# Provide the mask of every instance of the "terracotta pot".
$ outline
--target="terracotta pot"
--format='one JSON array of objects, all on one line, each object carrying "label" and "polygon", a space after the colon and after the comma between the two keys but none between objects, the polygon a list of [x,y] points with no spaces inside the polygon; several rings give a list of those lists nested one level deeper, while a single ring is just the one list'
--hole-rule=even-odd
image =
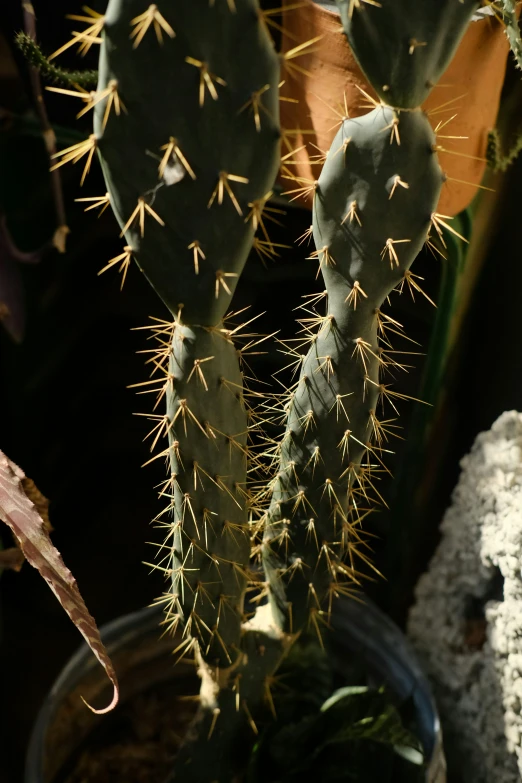
[{"label": "terracotta pot", "polygon": [[[338,14],[308,0],[292,10],[293,0],[285,0],[288,7],[283,16],[282,50],[288,51],[300,43],[322,36],[320,40],[311,46],[311,51],[293,61],[308,73],[286,71],[282,95],[298,99],[297,103],[281,101],[281,118],[283,129],[293,131],[289,137],[294,148],[306,145],[293,159],[298,163],[290,168],[297,176],[314,181],[320,172],[320,164],[314,163],[314,156],[328,150],[346,110],[352,118],[368,112],[368,102],[358,88],[375,95],[358,66],[344,35]],[[501,24],[492,15],[471,23],[452,62],[422,108],[429,113],[433,127],[448,121],[438,138],[438,144],[449,151],[440,153],[441,166],[449,178],[442,190],[438,211],[443,214],[453,216],[468,206],[475,195],[484,173],[487,134],[495,125],[506,66],[509,46]],[[296,187],[287,179],[282,179],[283,191]],[[301,205],[311,207],[311,200],[301,199]],[[442,135],[466,138],[442,138]]]}]

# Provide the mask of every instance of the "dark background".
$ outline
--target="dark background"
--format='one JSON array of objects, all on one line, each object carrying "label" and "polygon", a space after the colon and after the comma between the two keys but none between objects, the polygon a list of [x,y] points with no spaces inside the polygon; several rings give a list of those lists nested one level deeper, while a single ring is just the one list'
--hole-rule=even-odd
[{"label": "dark background", "polygon": [[[85,602],[99,624],[147,604],[164,589],[161,575],[142,564],[153,559],[153,548],[145,543],[161,537],[149,524],[161,508],[154,488],[164,479],[162,462],[139,468],[150,456],[145,442],[148,422],[132,413],[151,410],[150,398],[126,387],[149,377],[140,350],[148,349],[147,332],[131,330],[146,325],[150,317],[167,318],[165,309],[135,267],[131,268],[123,293],[114,269],[98,278],[97,271],[122,250],[116,223],[108,210],[98,220],[92,212],[85,214],[74,199],[106,192],[97,166],[79,190],[80,166],[61,168],[70,230],[66,255],[45,251],[40,265],[19,267],[25,290],[27,322],[23,341],[17,345],[0,328],[0,448],[23,468],[49,500],[54,541],[77,580]],[[407,575],[401,603],[390,608],[401,622],[417,574],[423,569],[436,541],[437,526],[458,474],[458,463],[478,432],[489,427],[502,411],[521,407],[522,370],[520,299],[522,276],[519,217],[522,192],[522,164],[518,162],[499,186],[490,230],[485,239],[485,263],[459,345],[453,376],[448,376],[448,404],[440,437],[450,432],[437,491],[415,523],[424,531],[412,562],[397,565]],[[56,676],[81,639],[48,587],[32,568],[25,564],[20,573],[1,574],[0,662],[1,682],[0,781],[20,782],[29,732],[40,703]],[[24,64],[12,45],[13,34],[22,27],[20,7],[14,0],[4,0],[0,14],[0,211],[6,215],[12,236],[21,249],[32,250],[48,243],[56,225],[42,140],[24,131],[24,120],[31,116],[30,88]],[[295,333],[295,309],[304,294],[317,290],[315,263],[306,259],[308,247],[295,247],[265,267],[255,255],[249,260],[233,303],[234,310],[250,304],[252,314],[263,313],[258,330],[290,337]],[[71,25],[64,13],[81,11],[79,4],[56,0],[35,3],[39,36],[47,53],[66,41]],[[408,334],[426,347],[433,318],[432,308],[419,297],[415,306],[404,296],[393,299],[393,315],[405,325]],[[388,551],[394,546],[394,530],[389,516],[381,512],[369,526],[377,533],[376,560],[391,584],[398,575],[389,571]],[[89,132],[88,120],[75,121],[76,101],[47,93],[46,102],[53,125]],[[309,226],[310,214],[291,208],[273,240],[289,244]],[[426,291],[436,299],[441,264],[427,253],[417,260],[415,272],[426,278]],[[285,362],[273,343],[266,355],[252,359],[254,371],[265,380]],[[400,391],[415,395],[419,385],[423,360],[419,357],[418,368],[400,379]],[[386,607],[388,590],[381,582],[370,591]],[[510,91],[517,90],[520,74],[511,69],[506,82]],[[403,423],[406,432],[412,405],[405,405]],[[75,58],[64,55],[61,64],[78,66]],[[2,532],[5,546],[13,545],[6,527]],[[86,66],[95,67],[94,58],[87,58]]]}]

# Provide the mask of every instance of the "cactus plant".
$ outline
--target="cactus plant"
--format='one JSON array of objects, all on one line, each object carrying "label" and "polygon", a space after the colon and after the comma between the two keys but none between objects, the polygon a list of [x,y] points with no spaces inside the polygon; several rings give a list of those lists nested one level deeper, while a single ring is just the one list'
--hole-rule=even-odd
[{"label": "cactus plant", "polygon": [[[449,226],[435,210],[445,176],[438,162],[436,135],[420,105],[446,66],[475,8],[478,0],[412,3],[338,0],[349,42],[378,97],[363,118],[342,120],[319,179],[309,185],[314,195],[312,231],[325,290],[326,314],[313,313],[295,358],[301,374],[283,401],[285,430],[281,440],[262,457],[253,457],[249,444],[249,413],[234,332],[223,321],[258,227],[270,254],[273,250],[263,218],[280,162],[278,110],[279,61],[257,0],[197,0],[148,6],[140,0],[110,0],[105,16],[91,15],[87,32],[74,34],[83,48],[102,37],[97,91],[56,89],[84,100],[82,114],[94,108],[94,133],[84,142],[61,152],[55,165],[87,158],[82,182],[97,151],[108,191],[98,204],[110,204],[125,238],[124,252],[108,263],[126,272],[133,257],[172,314],[173,322],[154,327],[162,345],[154,366],[163,373],[159,390],[167,411],[156,415],[153,443],[167,435],[169,472],[161,494],[167,498],[164,569],[171,582],[164,598],[168,626],[182,629],[181,653],[195,652],[202,682],[198,713],[175,762],[172,780],[229,782],[237,772],[233,749],[242,727],[268,693],[276,669],[299,635],[313,630],[322,644],[334,601],[360,584],[359,560],[371,565],[360,525],[376,495],[375,472],[382,467],[395,420],[381,417],[379,406],[405,396],[391,389],[382,373],[399,366],[388,340],[401,326],[380,308],[394,287],[421,290],[410,266],[426,241],[433,244]],[[268,600],[247,620],[244,608],[252,543],[261,525],[252,523],[252,507],[265,502],[261,550]],[[248,475],[269,456],[278,467],[270,483],[252,499]]]},{"label": "cactus plant", "polygon": [[406,2],[382,3],[375,0],[337,0],[344,28],[351,47],[361,67],[378,95],[386,104],[405,109],[417,107],[421,105],[448,65],[473,13],[480,4],[479,0],[464,0],[460,3],[453,0],[430,0],[420,3],[410,0]]},{"label": "cactus plant", "polygon": [[[303,362],[299,381],[289,398],[287,427],[265,535],[265,561],[272,588],[271,597],[284,618],[280,623],[290,632],[318,622],[346,580],[358,581],[351,553],[358,538],[359,523],[372,490],[371,460],[381,461],[392,423],[379,418],[378,404],[395,393],[382,382],[380,371],[396,361],[377,341],[391,323],[380,309],[386,297],[401,281],[416,282],[408,269],[425,242],[432,221],[443,180],[435,150],[435,138],[427,117],[419,110],[398,114],[394,109],[379,105],[360,119],[343,121],[327,157],[315,191],[313,234],[329,301],[326,316],[318,317],[319,329],[310,336],[311,347]],[[291,570],[286,563],[297,564]]]},{"label": "cactus plant", "polygon": [[[246,644],[242,627],[250,550],[247,478],[247,413],[237,352],[222,322],[249,251],[279,165],[278,96],[279,63],[256,0],[212,4],[202,0],[181,8],[168,7],[164,14],[154,5],[144,10],[140,0],[111,0],[104,18],[98,89],[95,110],[95,137],[111,203],[127,243],[124,253],[132,254],[175,318],[170,343],[166,351],[166,416],[160,415],[156,437],[164,432],[169,438],[170,475],[163,492],[169,498],[168,567],[173,586],[167,597],[170,624],[182,623],[187,650],[196,647],[203,679],[199,738],[213,734],[214,754],[181,753],[177,763],[186,779],[201,779],[200,763],[212,763],[215,778],[226,780],[231,773],[226,741],[238,719],[235,699],[257,701],[265,686],[263,670],[238,686]],[[151,62],[164,77],[151,89],[149,70]],[[263,665],[274,668],[271,654],[267,653]]]}]

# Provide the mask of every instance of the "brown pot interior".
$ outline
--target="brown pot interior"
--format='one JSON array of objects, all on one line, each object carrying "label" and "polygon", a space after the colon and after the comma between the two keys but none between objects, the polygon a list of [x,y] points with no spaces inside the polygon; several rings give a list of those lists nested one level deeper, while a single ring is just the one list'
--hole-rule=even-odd
[{"label": "brown pot interior", "polygon": [[[77,685],[64,696],[57,705],[48,726],[45,738],[44,783],[63,783],[69,779],[73,769],[95,736],[117,732],[116,726],[127,720],[133,703],[137,701],[138,711],[143,712],[155,697],[146,698],[147,694],[158,693],[169,700],[166,719],[173,720],[164,730],[172,734],[170,745],[172,756],[187,723],[195,712],[199,682],[193,662],[184,660],[177,662],[172,654],[173,640],[170,635],[158,640],[158,629],[115,651],[112,656],[120,685],[120,702],[112,713],[102,716],[96,715],[84,705],[82,698],[94,707],[102,707],[111,701],[112,688],[99,666],[93,666],[81,678]],[[148,735],[147,714],[137,731],[143,741],[144,751],[123,742],[121,749],[122,758],[145,751],[156,752]],[[98,761],[94,760],[88,764],[94,773],[85,779],[85,783],[92,783],[98,779],[96,773]],[[77,773],[73,780],[79,779]]]}]

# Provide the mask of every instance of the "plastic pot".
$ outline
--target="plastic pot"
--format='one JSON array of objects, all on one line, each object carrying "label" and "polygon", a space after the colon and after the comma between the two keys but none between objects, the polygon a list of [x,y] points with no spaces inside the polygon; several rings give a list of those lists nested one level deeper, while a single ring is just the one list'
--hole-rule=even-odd
[{"label": "plastic pot", "polygon": [[[414,708],[417,735],[429,760],[426,783],[446,783],[445,765],[439,719],[429,686],[403,634],[394,623],[372,604],[343,598],[338,600],[332,616],[333,636],[331,650],[335,667],[341,675],[354,656],[363,660],[369,676],[369,684],[387,685],[401,703],[409,699]],[[38,715],[31,738],[26,763],[24,783],[54,783],[63,768],[102,718],[91,713],[81,701],[80,695],[95,707],[107,702],[111,689],[99,665],[87,646],[83,645],[70,660],[53,685]],[[160,621],[162,616],[158,608],[146,608],[116,620],[102,627],[101,634],[118,674],[121,688],[121,703],[153,685],[177,678],[195,678],[195,668],[190,664],[182,662],[173,667],[173,641],[171,637],[161,637]]]}]

